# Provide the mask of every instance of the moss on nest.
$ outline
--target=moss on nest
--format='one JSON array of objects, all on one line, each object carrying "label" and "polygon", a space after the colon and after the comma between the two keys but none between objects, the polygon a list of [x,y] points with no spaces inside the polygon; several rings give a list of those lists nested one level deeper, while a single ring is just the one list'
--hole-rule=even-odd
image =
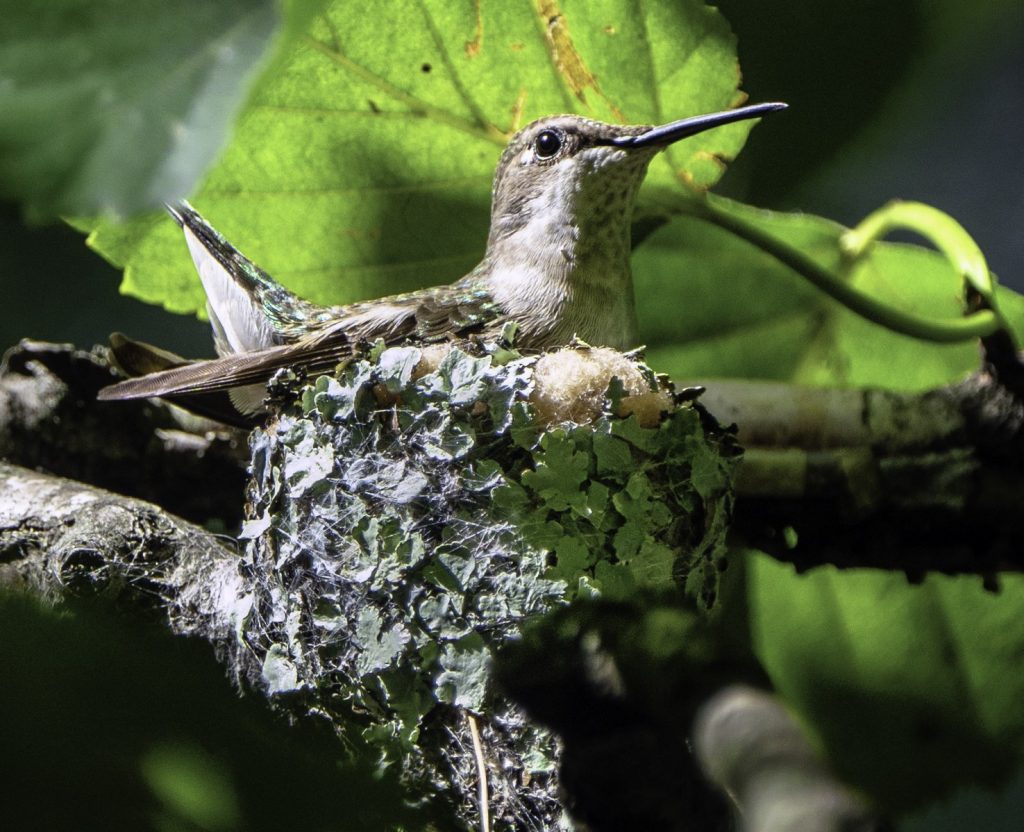
[{"label": "moss on nest", "polygon": [[575,599],[632,597],[639,592],[683,592],[705,607],[715,602],[718,560],[731,508],[731,479],[739,453],[731,435],[637,360],[613,351],[571,348],[527,359],[506,351],[474,354],[454,346],[445,351],[378,347],[331,377],[320,377],[251,438],[253,457],[246,556],[253,602],[239,634],[260,666],[260,683],[293,707],[321,713],[355,710],[365,721],[364,735],[423,789],[446,789],[465,821],[474,823],[477,779],[466,713],[477,714],[490,767],[492,822],[522,828],[553,828],[559,817],[554,776],[558,743],[492,690],[490,671],[492,651],[519,635],[524,623]]}]

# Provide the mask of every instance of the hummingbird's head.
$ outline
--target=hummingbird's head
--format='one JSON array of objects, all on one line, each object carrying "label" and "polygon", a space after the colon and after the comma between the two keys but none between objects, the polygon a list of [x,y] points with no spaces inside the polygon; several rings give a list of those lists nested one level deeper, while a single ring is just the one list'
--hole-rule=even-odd
[{"label": "hummingbird's head", "polygon": [[690,118],[654,127],[647,125],[613,125],[573,115],[558,115],[539,119],[526,126],[511,139],[497,167],[492,190],[492,215],[489,248],[525,232],[524,242],[535,244],[564,226],[585,234],[588,227],[600,229],[602,236],[616,236],[616,231],[628,232],[633,201],[651,159],[670,144],[716,126],[755,117],[786,106],[782,104],[762,104]]}]

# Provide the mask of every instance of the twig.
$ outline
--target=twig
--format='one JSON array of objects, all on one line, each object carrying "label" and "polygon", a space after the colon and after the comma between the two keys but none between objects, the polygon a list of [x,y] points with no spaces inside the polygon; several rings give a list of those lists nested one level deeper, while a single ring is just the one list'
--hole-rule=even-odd
[{"label": "twig", "polygon": [[486,764],[483,753],[483,749],[476,718],[473,714],[467,712],[466,714],[470,729],[478,774],[479,811],[481,819],[481,832],[490,832],[489,811],[489,797]]}]

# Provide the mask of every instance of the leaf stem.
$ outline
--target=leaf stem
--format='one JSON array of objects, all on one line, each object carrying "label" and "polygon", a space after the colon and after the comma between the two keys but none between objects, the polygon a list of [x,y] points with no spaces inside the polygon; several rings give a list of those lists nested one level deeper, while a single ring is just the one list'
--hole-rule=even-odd
[{"label": "leaf stem", "polygon": [[991,309],[981,309],[957,319],[938,320],[925,318],[893,307],[859,290],[802,252],[707,199],[686,201],[676,206],[676,210],[712,224],[732,233],[773,257],[802,276],[813,285],[847,308],[866,319],[895,332],[922,340],[943,343],[953,343],[985,337],[1000,329],[1003,323],[997,313]]}]

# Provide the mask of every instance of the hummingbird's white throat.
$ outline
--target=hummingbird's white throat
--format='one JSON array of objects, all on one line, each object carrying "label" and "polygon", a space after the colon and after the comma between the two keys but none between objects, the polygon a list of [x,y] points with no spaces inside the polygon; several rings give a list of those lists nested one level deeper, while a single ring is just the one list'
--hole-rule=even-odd
[{"label": "hummingbird's white throat", "polygon": [[496,183],[492,213],[492,230],[486,258],[490,291],[512,319],[519,321],[524,341],[554,337],[566,342],[575,335],[591,344],[625,349],[636,346],[636,323],[630,262],[630,227],[635,196],[656,150],[625,150],[605,145],[586,147],[571,157],[546,166],[535,165],[531,147],[509,161],[510,168]]}]

